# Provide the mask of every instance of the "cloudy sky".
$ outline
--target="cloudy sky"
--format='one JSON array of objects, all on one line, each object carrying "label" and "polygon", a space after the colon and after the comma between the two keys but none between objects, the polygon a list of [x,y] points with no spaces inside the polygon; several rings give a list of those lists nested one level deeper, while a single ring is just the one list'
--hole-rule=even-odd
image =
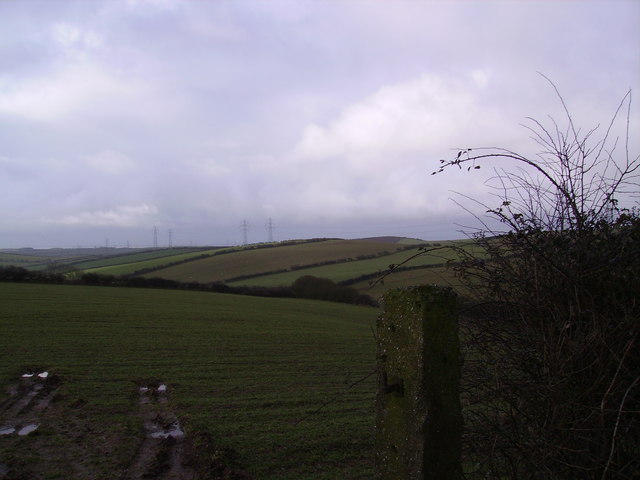
[{"label": "cloudy sky", "polygon": [[[554,81],[579,124],[589,128],[608,121],[628,88],[640,93],[640,2],[636,0],[493,1],[235,0],[0,0],[0,247],[150,246],[156,226],[159,244],[182,245],[239,244],[242,240],[241,222],[247,220],[249,242],[267,241],[266,221],[272,219],[274,239],[400,235],[432,239],[459,238],[461,226],[472,222],[452,191],[482,199],[486,192],[484,170],[431,176],[440,158],[451,158],[458,147],[501,146],[532,155],[536,150],[522,124],[526,117],[563,117],[556,95],[539,71]],[[631,118],[637,128],[640,109],[634,101]]]}]

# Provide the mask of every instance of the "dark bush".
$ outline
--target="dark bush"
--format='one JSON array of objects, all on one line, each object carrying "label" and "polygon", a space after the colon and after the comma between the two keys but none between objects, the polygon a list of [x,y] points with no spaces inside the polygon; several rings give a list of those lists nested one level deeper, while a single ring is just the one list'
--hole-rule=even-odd
[{"label": "dark bush", "polygon": [[[466,460],[469,479],[510,479],[545,480],[568,479],[603,480],[640,478],[640,244],[640,218],[637,210],[619,208],[618,199],[630,200],[639,190],[640,157],[630,157],[628,148],[615,155],[617,140],[609,137],[614,120],[601,138],[595,140],[595,128],[581,135],[565,107],[567,126],[564,130],[553,119],[549,130],[534,119],[531,130],[542,152],[532,159],[504,149],[469,149],[460,151],[455,159],[441,162],[441,169],[466,166],[467,171],[476,171],[483,162],[498,158],[515,163],[517,167],[496,172],[499,207],[485,207],[489,215],[498,220],[505,230],[482,228],[471,236],[487,255],[480,258],[460,248],[460,261],[455,267],[470,297],[465,319],[463,383],[464,387]],[[631,98],[626,95],[617,111]]]},{"label": "dark bush", "polygon": [[306,275],[298,278],[290,287],[294,296],[300,298],[314,299],[356,304],[365,305],[374,305],[375,303],[369,296],[361,294],[355,289],[351,287],[341,286],[329,279]]},{"label": "dark bush", "polygon": [[21,267],[11,266],[4,266],[0,268],[0,281],[21,282],[28,281],[32,278],[31,272]]}]

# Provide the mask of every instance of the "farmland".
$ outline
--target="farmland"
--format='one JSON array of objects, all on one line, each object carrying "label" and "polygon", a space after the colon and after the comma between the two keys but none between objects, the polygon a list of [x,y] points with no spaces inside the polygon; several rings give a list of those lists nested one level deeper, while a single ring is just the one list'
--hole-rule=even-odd
[{"label": "farmland", "polygon": [[373,256],[396,251],[404,247],[400,244],[361,240],[327,240],[316,242],[295,244],[272,248],[240,250],[227,255],[214,256],[195,262],[190,262],[149,273],[148,276],[157,276],[173,280],[206,282],[223,281],[243,276],[262,274],[274,271],[293,268],[302,271],[303,267],[310,266],[325,262],[347,259],[354,259],[360,256]]},{"label": "farmland", "polygon": [[[420,251],[425,242],[389,237],[358,240],[322,239],[226,248],[71,251],[3,252],[4,263],[34,270],[48,269],[69,280],[66,285],[0,283],[0,331],[0,433],[8,423],[39,426],[30,436],[0,435],[0,467],[34,479],[137,479],[150,466],[141,452],[149,451],[149,418],[162,418],[165,424],[177,424],[186,437],[172,446],[162,443],[152,448],[168,449],[190,469],[181,476],[173,472],[156,478],[209,478],[203,472],[225,468],[245,472],[255,479],[368,479],[372,476],[375,345],[372,331],[377,309],[301,299],[263,298],[192,291],[76,285],[84,274],[156,277],[174,282],[225,283],[233,287],[286,287],[305,274],[349,284],[375,298],[393,287],[424,283],[455,285],[454,276],[441,265],[454,256],[451,242],[442,242],[436,251],[419,256],[372,288],[369,282],[392,264],[400,264]],[[31,395],[47,401],[42,413],[28,411],[19,419],[10,416]],[[45,397],[37,393],[38,380],[21,380],[23,373],[43,371],[53,375]],[[139,393],[151,386],[168,390],[150,395]]]},{"label": "farmland", "polygon": [[[354,259],[339,263],[286,271],[281,273],[262,275],[247,279],[231,281],[230,285],[245,285],[268,286],[289,285],[302,274],[331,279],[336,282],[344,282],[362,276],[385,271],[393,264],[399,264],[418,252],[418,246],[393,253],[360,260]],[[450,258],[454,258],[451,250],[446,249],[430,255],[418,256],[408,264],[412,267],[424,267],[444,264]]]},{"label": "farmland", "polygon": [[49,407],[40,414],[38,430],[28,436],[0,435],[0,464],[33,479],[122,478],[144,436],[137,398],[140,383],[162,382],[168,386],[168,406],[180,421],[199,459],[213,457],[260,479],[369,479],[372,474],[372,446],[374,377],[353,385],[373,372],[375,361],[372,327],[377,309],[303,300],[273,299],[195,292],[100,287],[1,283],[0,326],[0,406],[10,400],[7,388],[20,382],[21,373],[46,369],[56,380],[56,390]]},{"label": "farmland", "polygon": [[35,249],[29,248],[0,250],[0,266],[9,265],[15,265],[34,270],[66,267],[75,270],[83,270],[117,265],[121,265],[194,252],[198,252],[210,250],[215,247],[203,248],[194,248],[182,247],[158,249],[114,248],[69,248]]},{"label": "farmland", "polygon": [[85,272],[89,272],[107,275],[128,275],[144,269],[152,269],[170,264],[181,262],[208,256],[215,252],[219,252],[223,249],[187,250],[181,253],[175,249],[169,249],[158,251],[153,250],[139,254],[112,257],[73,264],[73,267]]},{"label": "farmland", "polygon": [[[381,237],[373,239],[348,240],[334,239],[317,239],[221,248],[211,247],[192,248],[180,247],[161,249],[80,249],[36,250],[28,249],[0,252],[0,265],[14,265],[32,270],[46,269],[75,276],[86,273],[117,276],[157,278],[186,283],[223,283],[233,287],[267,288],[289,286],[302,275],[311,275],[354,287],[360,292],[376,298],[389,288],[424,283],[455,284],[452,272],[441,265],[457,257],[451,246],[470,248],[467,241],[448,241],[434,244],[418,240],[395,237]],[[402,264],[422,248],[438,248],[434,251],[418,256],[405,265],[412,271],[398,271],[371,289],[370,282],[393,265]]]},{"label": "farmland", "polygon": [[200,255],[205,255],[217,249],[197,248],[184,248],[155,249],[143,250],[139,252],[103,256],[99,258],[89,260],[85,260],[69,263],[80,270],[104,269],[109,267],[132,264],[137,265],[150,261],[157,260],[161,260],[166,263]]}]

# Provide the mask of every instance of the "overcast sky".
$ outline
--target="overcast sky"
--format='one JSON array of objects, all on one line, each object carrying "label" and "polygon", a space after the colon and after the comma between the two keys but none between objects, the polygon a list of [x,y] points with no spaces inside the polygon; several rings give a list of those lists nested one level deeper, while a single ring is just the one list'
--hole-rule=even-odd
[{"label": "overcast sky", "polygon": [[[640,93],[640,1],[528,1],[186,0],[0,0],[0,247],[150,246],[156,226],[159,245],[182,245],[239,244],[242,240],[241,222],[248,221],[248,242],[267,241],[266,221],[272,219],[274,239],[400,235],[432,239],[460,238],[460,224],[474,223],[455,200],[454,190],[479,199],[486,195],[485,170],[430,176],[441,158],[450,158],[460,146],[501,146],[532,155],[536,149],[522,123],[528,115],[544,120],[547,114],[562,118],[559,101],[539,71],[555,82],[578,123],[588,128],[608,121],[628,88]],[[632,123],[637,129],[640,111],[637,100],[632,106]]]}]

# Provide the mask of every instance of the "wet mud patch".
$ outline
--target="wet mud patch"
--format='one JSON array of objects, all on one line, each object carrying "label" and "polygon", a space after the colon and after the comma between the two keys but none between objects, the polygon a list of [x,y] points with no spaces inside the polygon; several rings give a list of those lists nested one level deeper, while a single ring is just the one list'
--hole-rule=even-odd
[{"label": "wet mud patch", "polygon": [[15,435],[26,436],[36,431],[39,427],[39,416],[50,404],[56,395],[61,384],[61,379],[45,370],[33,371],[22,374],[18,381],[7,388],[8,397],[0,405],[0,436]]},{"label": "wet mud patch", "polygon": [[201,432],[190,435],[185,443],[184,456],[184,461],[191,466],[195,472],[195,479],[204,480],[255,480],[253,476],[242,470],[239,460],[239,456],[237,452],[232,449],[221,447],[215,443],[210,434]]},{"label": "wet mud patch", "polygon": [[121,480],[139,480],[146,479],[169,480],[190,480],[196,477],[192,468],[184,462],[184,450],[186,434],[179,420],[169,406],[168,397],[169,387],[166,383],[155,381],[139,382],[137,388],[139,413],[143,420],[144,436],[133,461]]},{"label": "wet mud patch", "polygon": [[[7,398],[0,403],[0,438],[13,437],[26,437],[38,431],[41,421],[41,416],[56,396],[62,382],[60,378],[43,369],[30,370],[22,374],[10,385],[6,388]],[[0,459],[0,479],[17,479],[30,478],[14,467],[14,462]]]},{"label": "wet mud patch", "polygon": [[239,464],[239,456],[229,449],[219,448],[208,434],[190,431],[181,422],[169,401],[173,386],[157,380],[138,382],[130,390],[130,400],[113,411],[106,411],[102,405],[96,407],[94,402],[70,396],[63,389],[63,380],[51,372],[42,369],[17,374],[12,382],[5,389],[6,395],[0,403],[0,480],[43,480],[64,471],[64,478],[75,480],[94,478],[117,480],[251,480],[251,476],[241,471]]},{"label": "wet mud patch", "polygon": [[159,380],[137,381],[137,398],[139,413],[143,421],[144,437],[131,464],[120,480],[141,480],[145,479],[168,480],[253,480],[252,476],[240,469],[238,462],[239,457],[233,450],[217,447],[211,436],[201,432],[187,432],[170,406],[168,399],[172,387]]}]

